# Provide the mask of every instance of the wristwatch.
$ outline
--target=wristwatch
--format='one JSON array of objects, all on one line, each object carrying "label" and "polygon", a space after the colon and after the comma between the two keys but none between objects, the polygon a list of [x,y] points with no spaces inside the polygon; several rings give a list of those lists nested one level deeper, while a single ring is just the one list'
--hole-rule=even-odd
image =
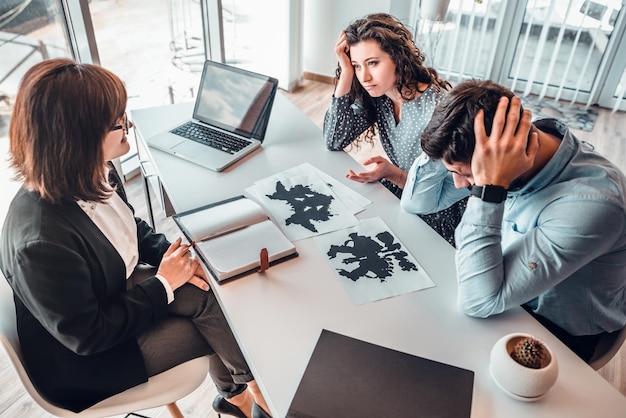
[{"label": "wristwatch", "polygon": [[472,185],[470,189],[470,193],[472,196],[476,196],[482,199],[483,201],[493,203],[500,203],[507,199],[507,189],[501,186],[494,185],[488,184],[489,185],[482,186]]}]

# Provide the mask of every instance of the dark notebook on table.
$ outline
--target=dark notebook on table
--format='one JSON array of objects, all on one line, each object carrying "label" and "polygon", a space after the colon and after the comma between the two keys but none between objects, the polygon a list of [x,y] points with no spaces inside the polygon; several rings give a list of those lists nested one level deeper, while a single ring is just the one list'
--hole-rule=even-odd
[{"label": "dark notebook on table", "polygon": [[323,330],[292,401],[287,416],[292,418],[367,417],[404,418],[408,417],[441,418],[461,418],[470,417],[473,388],[474,372],[383,347],[332,332]]},{"label": "dark notebook on table", "polygon": [[146,139],[148,145],[213,170],[220,171],[259,147],[264,139],[277,87],[277,80],[271,77],[255,73],[235,67],[206,60],[204,66],[192,118],[184,123]]}]

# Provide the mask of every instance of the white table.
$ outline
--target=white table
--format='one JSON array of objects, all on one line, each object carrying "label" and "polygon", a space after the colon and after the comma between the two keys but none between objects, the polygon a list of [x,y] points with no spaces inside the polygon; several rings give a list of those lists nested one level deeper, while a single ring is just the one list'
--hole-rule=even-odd
[{"label": "white table", "polygon": [[[307,161],[348,185],[374,202],[358,218],[381,217],[415,257],[437,285],[433,288],[359,306],[352,305],[312,238],[295,242],[301,256],[271,268],[264,274],[255,274],[221,285],[212,285],[275,418],[285,416],[321,330],[326,329],[397,350],[475,371],[472,417],[534,417],[626,417],[626,399],[597,373],[581,360],[521,308],[487,319],[475,319],[461,314],[456,305],[457,290],[453,248],[416,216],[402,211],[396,198],[379,184],[360,184],[343,178],[348,169],[359,169],[358,164],[345,153],[326,151],[320,130],[279,92],[276,99],[265,141],[261,149],[221,173],[213,172],[153,149],[149,149],[150,156],[176,211],[183,211],[238,194],[255,181]],[[536,402],[521,402],[510,397],[497,387],[489,372],[489,356],[492,345],[502,336],[512,332],[524,332],[536,335],[550,345],[559,360],[560,373],[556,384],[545,398]],[[132,116],[142,138],[146,138],[185,119],[191,114],[192,103],[132,111]]]}]

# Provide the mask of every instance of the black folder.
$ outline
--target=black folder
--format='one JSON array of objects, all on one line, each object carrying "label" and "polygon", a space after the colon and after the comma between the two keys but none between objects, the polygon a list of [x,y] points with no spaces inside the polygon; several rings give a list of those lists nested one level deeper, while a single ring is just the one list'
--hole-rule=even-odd
[{"label": "black folder", "polygon": [[294,418],[325,418],[358,417],[387,418],[402,417],[453,418],[470,417],[473,388],[474,372],[464,369],[383,347],[322,329],[321,334],[290,406],[287,417]]}]

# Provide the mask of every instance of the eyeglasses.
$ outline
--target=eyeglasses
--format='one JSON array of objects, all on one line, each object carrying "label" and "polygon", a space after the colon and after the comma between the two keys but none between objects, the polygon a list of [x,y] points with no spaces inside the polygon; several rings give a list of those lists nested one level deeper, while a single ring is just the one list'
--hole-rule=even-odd
[{"label": "eyeglasses", "polygon": [[130,127],[133,126],[126,113],[126,111],[123,116],[123,123],[120,125],[113,126],[110,131],[114,131],[118,130],[123,129],[126,134],[130,133],[129,132]]}]

